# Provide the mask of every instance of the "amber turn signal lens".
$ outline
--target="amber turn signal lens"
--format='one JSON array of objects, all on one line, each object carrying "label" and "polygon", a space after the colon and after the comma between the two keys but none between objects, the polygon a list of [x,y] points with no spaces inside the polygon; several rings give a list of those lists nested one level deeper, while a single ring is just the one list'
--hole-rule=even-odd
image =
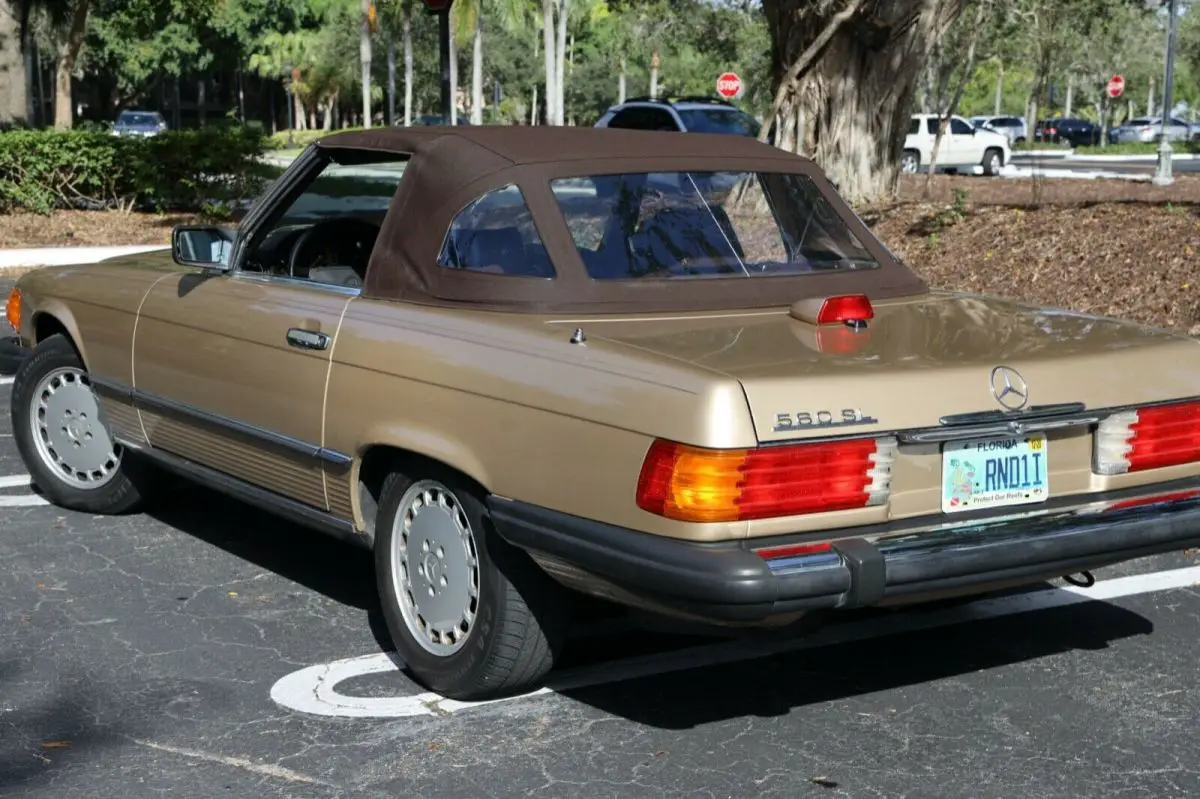
[{"label": "amber turn signal lens", "polygon": [[692,522],[730,522],[864,507],[885,502],[890,494],[891,466],[897,446],[894,438],[867,438],[730,450],[705,449],[663,440],[653,442],[644,461],[637,488],[637,504],[641,509],[667,518]]},{"label": "amber turn signal lens", "polygon": [[21,292],[14,288],[9,295],[6,306],[6,316],[7,320],[14,330],[19,332],[20,328],[22,304]]}]

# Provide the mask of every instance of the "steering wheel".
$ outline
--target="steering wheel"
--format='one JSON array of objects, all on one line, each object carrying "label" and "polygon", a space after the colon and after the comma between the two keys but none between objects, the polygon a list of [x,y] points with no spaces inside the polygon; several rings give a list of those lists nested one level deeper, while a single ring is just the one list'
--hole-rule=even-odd
[{"label": "steering wheel", "polygon": [[372,249],[381,228],[377,225],[357,217],[342,217],[322,221],[311,226],[300,234],[293,245],[288,258],[288,276],[306,278],[313,267],[329,265],[350,266],[363,280]]}]

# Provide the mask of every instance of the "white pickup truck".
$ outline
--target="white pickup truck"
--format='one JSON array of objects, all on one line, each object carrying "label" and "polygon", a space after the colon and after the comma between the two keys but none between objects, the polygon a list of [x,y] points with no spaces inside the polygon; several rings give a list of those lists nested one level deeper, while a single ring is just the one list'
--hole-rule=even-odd
[{"label": "white pickup truck", "polygon": [[[1007,138],[1002,134],[971,126],[963,117],[951,116],[948,129],[939,147],[936,167],[940,170],[971,170],[980,165],[985,175],[996,176],[1011,159],[1011,149]],[[937,114],[916,114],[912,116],[901,159],[901,171],[911,174],[927,167],[932,158],[933,147],[940,119]]]}]

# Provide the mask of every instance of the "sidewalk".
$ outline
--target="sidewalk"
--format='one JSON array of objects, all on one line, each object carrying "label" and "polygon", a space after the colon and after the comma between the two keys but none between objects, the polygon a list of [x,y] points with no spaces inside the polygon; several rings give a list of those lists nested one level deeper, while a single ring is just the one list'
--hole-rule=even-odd
[{"label": "sidewalk", "polygon": [[169,249],[169,245],[127,245],[123,246],[65,246],[41,248],[16,249],[0,250],[0,270],[60,265],[88,264],[111,258],[148,252]]}]

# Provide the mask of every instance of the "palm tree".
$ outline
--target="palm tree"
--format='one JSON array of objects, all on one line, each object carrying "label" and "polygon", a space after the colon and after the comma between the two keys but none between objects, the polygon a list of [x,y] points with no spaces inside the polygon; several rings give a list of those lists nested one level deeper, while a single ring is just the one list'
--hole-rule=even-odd
[{"label": "palm tree", "polygon": [[[455,45],[466,46],[468,34],[472,40],[472,83],[470,121],[475,125],[482,124],[482,0],[456,0],[454,7],[454,25]],[[456,96],[457,85],[451,87]]]}]

